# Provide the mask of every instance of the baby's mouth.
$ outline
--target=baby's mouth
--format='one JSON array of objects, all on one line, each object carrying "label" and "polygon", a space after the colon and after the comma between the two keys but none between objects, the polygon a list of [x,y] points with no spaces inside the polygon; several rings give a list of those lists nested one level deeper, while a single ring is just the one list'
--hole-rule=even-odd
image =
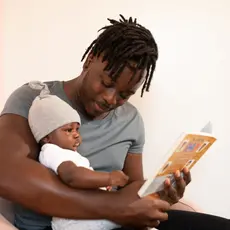
[{"label": "baby's mouth", "polygon": [[81,144],[78,142],[74,144],[73,147],[77,147]]}]

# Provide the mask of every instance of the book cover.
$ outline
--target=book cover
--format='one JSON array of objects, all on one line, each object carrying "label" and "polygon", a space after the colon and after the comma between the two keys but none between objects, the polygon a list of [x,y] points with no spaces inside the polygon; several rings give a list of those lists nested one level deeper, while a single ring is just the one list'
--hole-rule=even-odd
[{"label": "book cover", "polygon": [[164,181],[169,177],[173,186],[175,185],[174,173],[178,170],[182,171],[181,170],[186,167],[190,170],[200,159],[203,156],[216,140],[216,138],[211,134],[212,130],[212,126],[210,122],[198,133],[186,133],[182,134],[178,141],[176,142],[175,146],[170,149],[168,159],[162,167],[154,177],[147,179],[143,185],[138,192],[139,197],[143,197],[158,192],[164,189]]}]

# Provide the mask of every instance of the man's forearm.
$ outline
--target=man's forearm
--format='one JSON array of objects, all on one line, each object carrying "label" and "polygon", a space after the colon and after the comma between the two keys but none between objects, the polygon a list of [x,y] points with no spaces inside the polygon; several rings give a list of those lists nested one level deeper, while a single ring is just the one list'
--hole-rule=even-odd
[{"label": "man's forearm", "polygon": [[[116,218],[117,214],[120,210],[119,204],[120,196],[118,196],[114,193],[100,190],[79,190],[70,188],[61,182],[55,174],[34,160],[31,159],[37,159],[37,154],[39,150],[38,146],[29,128],[28,121],[24,118],[18,115],[7,114],[0,117],[0,196],[22,205],[34,211],[48,215],[66,218],[83,219],[94,219],[103,218],[107,219]],[[14,133],[10,131],[14,129]],[[115,216],[111,214],[115,212]]]},{"label": "man's forearm", "polygon": [[[115,201],[117,196],[115,193],[98,190],[82,190],[72,189],[65,185],[50,171],[35,161],[24,157],[15,157],[12,159],[8,158],[0,159],[5,164],[1,164],[0,171],[0,196],[2,197],[18,203],[34,211],[48,215],[66,218],[85,219],[93,219],[108,218],[114,210],[109,210],[116,207],[116,202]],[[108,208],[108,203],[110,204]]]},{"label": "man's forearm", "polygon": [[68,185],[74,188],[89,189],[96,189],[102,187],[109,186],[111,185],[110,174],[107,172],[97,172],[83,167],[79,167],[74,164],[74,163],[70,161],[66,161],[61,164],[58,168],[58,174],[62,181]]}]

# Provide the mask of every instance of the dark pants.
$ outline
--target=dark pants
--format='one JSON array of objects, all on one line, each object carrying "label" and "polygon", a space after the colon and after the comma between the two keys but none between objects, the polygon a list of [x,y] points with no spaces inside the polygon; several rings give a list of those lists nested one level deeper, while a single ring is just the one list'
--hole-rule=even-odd
[{"label": "dark pants", "polygon": [[[168,211],[169,217],[168,221],[162,222],[157,228],[157,229],[162,230],[206,230],[204,229],[211,230],[230,230],[230,220],[223,218],[215,216],[204,214],[194,212],[176,211]],[[134,229],[124,228],[119,228],[119,230],[132,230]]]},{"label": "dark pants", "polygon": [[[215,216],[204,214],[194,212],[176,211],[169,211],[168,214],[169,218],[168,221],[162,222],[158,227],[159,230],[206,230],[204,229],[211,230],[230,230],[230,220],[223,218]],[[122,227],[123,228],[117,228],[117,230],[133,230],[135,229]],[[46,230],[52,230],[51,227],[47,227],[49,228],[43,229]]]}]

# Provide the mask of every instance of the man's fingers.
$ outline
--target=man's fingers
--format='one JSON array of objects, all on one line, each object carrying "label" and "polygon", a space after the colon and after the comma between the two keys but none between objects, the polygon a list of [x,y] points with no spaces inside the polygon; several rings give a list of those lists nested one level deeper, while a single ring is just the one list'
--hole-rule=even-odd
[{"label": "man's fingers", "polygon": [[158,193],[159,197],[163,200],[165,200],[169,202],[170,204],[174,204],[178,199],[177,190],[173,187],[172,186],[170,182],[170,179],[166,179],[165,183],[164,184],[164,190],[163,190],[159,192]]},{"label": "man's fingers", "polygon": [[168,213],[160,211],[161,210],[157,210],[155,216],[156,216],[155,220],[156,219],[160,221],[164,221],[168,220]]},{"label": "man's fingers", "polygon": [[186,183],[183,177],[182,177],[180,172],[178,170],[175,174],[175,177],[177,189],[178,194],[180,197],[180,199],[183,195],[186,187]]},{"label": "man's fingers", "polygon": [[158,211],[155,212],[154,219],[153,219],[150,221],[149,222],[147,227],[158,227],[160,223],[160,222],[168,220],[168,214],[166,212],[162,212],[158,210]]},{"label": "man's fingers", "polygon": [[168,220],[168,215],[166,211],[168,211],[170,208],[170,204],[167,202],[157,198],[154,198],[150,196],[145,196],[147,197],[142,198],[142,201],[145,201],[149,208],[147,213],[146,213],[148,218],[147,222],[145,224],[146,227],[157,227],[160,223],[162,221]]},{"label": "man's fingers", "polygon": [[168,184],[168,182],[166,179],[164,187],[164,191],[165,195],[169,198],[169,202],[172,203],[178,202],[179,200],[176,188],[174,188],[170,183],[170,179]]},{"label": "man's fingers", "polygon": [[167,202],[160,199],[153,199],[152,202],[152,206],[157,209],[163,211],[168,211],[170,208],[170,204]]},{"label": "man's fingers", "polygon": [[168,196],[169,190],[171,186],[171,182],[169,178],[167,178],[164,183],[164,190],[160,193],[163,193],[160,195],[167,196]]},{"label": "man's fingers", "polygon": [[183,171],[184,175],[184,179],[187,186],[191,181],[191,174],[189,170],[187,169],[189,168],[184,168]]},{"label": "man's fingers", "polygon": [[191,175],[188,169],[186,168],[184,168],[181,173],[179,170],[175,172],[174,177],[175,180],[171,181],[168,177],[165,181],[164,184],[164,190],[158,192],[159,197],[163,200],[167,200],[170,204],[174,204],[178,202],[183,196],[185,191],[186,186],[190,183],[191,179]]},{"label": "man's fingers", "polygon": [[149,228],[155,228],[159,226],[160,222],[159,220],[151,220],[153,221],[149,221],[149,223],[147,225],[147,229],[149,230]]},{"label": "man's fingers", "polygon": [[176,189],[171,186],[168,188],[168,197],[174,202],[172,203],[177,203],[179,200],[178,193]]}]

